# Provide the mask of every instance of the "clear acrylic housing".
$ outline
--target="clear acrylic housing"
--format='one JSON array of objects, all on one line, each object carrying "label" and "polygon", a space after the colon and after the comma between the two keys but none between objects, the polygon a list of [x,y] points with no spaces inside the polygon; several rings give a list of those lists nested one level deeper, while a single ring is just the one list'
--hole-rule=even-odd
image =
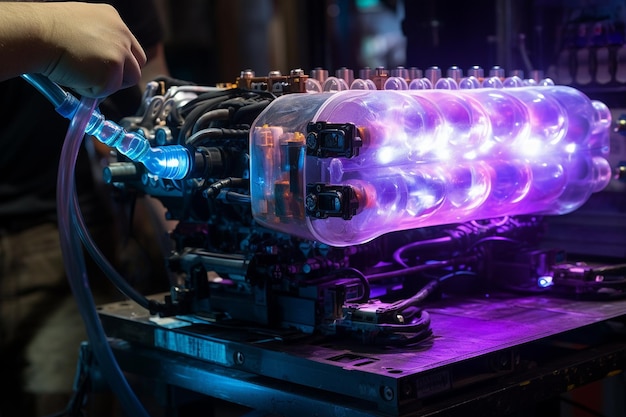
[{"label": "clear acrylic housing", "polygon": [[[593,192],[603,189],[611,179],[608,165],[610,113],[604,104],[592,100],[576,89],[564,86],[528,86],[501,89],[485,88],[458,90],[349,90],[332,93],[290,94],[278,98],[267,107],[252,126],[250,142],[252,211],[256,221],[272,229],[335,246],[360,244],[388,232],[499,216],[521,214],[565,214],[581,206]],[[361,142],[356,154],[322,157],[306,153],[306,134],[309,121],[355,125]],[[318,218],[307,214],[306,205],[308,184],[351,187],[357,202],[354,216]]]}]

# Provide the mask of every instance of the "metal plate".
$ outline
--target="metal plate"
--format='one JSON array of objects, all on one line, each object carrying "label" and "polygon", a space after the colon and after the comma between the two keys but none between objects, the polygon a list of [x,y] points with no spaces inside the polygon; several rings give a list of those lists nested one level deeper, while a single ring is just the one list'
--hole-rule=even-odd
[{"label": "metal plate", "polygon": [[[151,320],[147,313],[136,305],[126,302],[105,305],[100,308],[100,315],[108,335],[140,346],[191,358],[237,372],[265,377],[277,382],[288,383],[341,396],[347,400],[359,402],[361,407],[383,415],[402,415],[419,409],[445,394],[447,396],[496,378],[522,370],[532,361],[536,360],[537,346],[555,346],[554,336],[568,334],[626,314],[626,301],[583,301],[535,296],[522,297],[492,294],[478,297],[447,297],[426,307],[432,318],[433,337],[427,342],[411,348],[366,346],[350,340],[316,337],[305,337],[286,331],[270,331],[252,328],[226,329],[189,317]],[[577,342],[567,347],[575,349],[594,343],[593,332],[587,331],[583,342]]]}]

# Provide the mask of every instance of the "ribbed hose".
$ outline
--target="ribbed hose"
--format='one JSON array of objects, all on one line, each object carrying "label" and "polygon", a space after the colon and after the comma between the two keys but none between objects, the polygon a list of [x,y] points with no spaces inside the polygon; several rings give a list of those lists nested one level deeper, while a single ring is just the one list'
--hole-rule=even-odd
[{"label": "ribbed hose", "polygon": [[[130,133],[115,123],[105,119],[99,111],[93,110],[84,132],[95,137],[104,144],[113,148],[133,161],[142,163],[150,173],[161,178],[172,179],[181,179],[187,176],[192,169],[192,158],[187,148],[177,145],[155,148],[151,147],[147,138],[137,133]],[[56,111],[65,118],[71,119],[76,112],[79,104],[78,99],[44,76],[37,74],[23,74],[22,77],[44,95],[54,106]]]}]

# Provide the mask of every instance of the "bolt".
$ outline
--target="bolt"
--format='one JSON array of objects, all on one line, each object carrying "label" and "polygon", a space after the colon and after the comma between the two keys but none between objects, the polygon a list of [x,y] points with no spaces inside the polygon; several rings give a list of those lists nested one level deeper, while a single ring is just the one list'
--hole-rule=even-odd
[{"label": "bolt", "polygon": [[388,386],[385,386],[381,388],[381,395],[385,401],[390,401],[394,399],[394,392],[392,388]]},{"label": "bolt", "polygon": [[308,134],[306,138],[306,144],[308,148],[314,149],[316,148],[318,144],[317,139],[317,135],[313,132],[312,132]]}]

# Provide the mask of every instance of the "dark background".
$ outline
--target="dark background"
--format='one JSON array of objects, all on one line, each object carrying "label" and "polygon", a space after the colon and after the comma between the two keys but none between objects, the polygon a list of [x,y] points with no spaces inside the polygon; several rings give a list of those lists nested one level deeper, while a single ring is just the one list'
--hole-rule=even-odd
[{"label": "dark background", "polygon": [[[257,75],[264,75],[273,69],[287,74],[291,69],[302,68],[307,73],[318,66],[332,71],[342,67],[354,69],[383,66],[389,68],[398,66],[426,68],[437,65],[444,71],[453,65],[465,70],[475,64],[487,69],[497,65],[509,71],[522,70],[528,75],[531,70],[538,70],[562,84],[572,84],[585,91],[611,101],[606,104],[623,106],[622,100],[603,96],[622,89],[626,78],[601,85],[593,81],[577,84],[576,75],[580,68],[594,72],[597,65],[596,51],[606,47],[609,51],[608,70],[613,75],[622,61],[619,50],[625,41],[626,3],[622,0],[476,0],[472,2],[427,0],[157,0],[166,28],[166,49],[169,65],[174,76],[203,84],[233,81],[243,69],[253,69]],[[562,76],[569,72],[572,77]]]}]

